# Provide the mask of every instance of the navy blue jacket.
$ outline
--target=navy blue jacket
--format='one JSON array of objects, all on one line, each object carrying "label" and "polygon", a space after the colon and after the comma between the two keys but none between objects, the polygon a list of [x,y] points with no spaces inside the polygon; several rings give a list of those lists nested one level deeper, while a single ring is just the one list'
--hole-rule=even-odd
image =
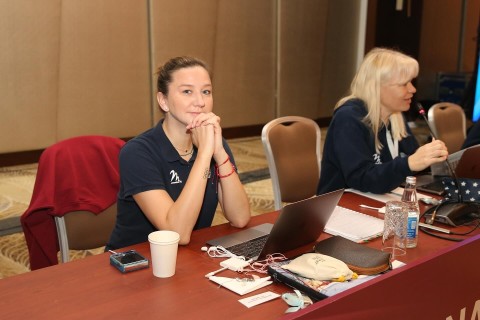
[{"label": "navy blue jacket", "polygon": [[461,148],[462,149],[464,149],[475,145],[480,144],[480,120],[473,124],[473,125],[469,130],[466,138]]},{"label": "navy blue jacket", "polygon": [[362,100],[354,99],[348,101],[335,111],[327,133],[323,151],[320,179],[316,194],[321,194],[343,188],[353,188],[363,192],[382,193],[390,192],[404,182],[407,176],[415,174],[408,168],[408,155],[412,155],[419,146],[407,125],[408,136],[399,142],[399,156],[393,159],[388,148],[386,138],[386,127],[382,128],[378,134],[383,147],[380,154],[376,154],[373,132],[362,120],[366,115],[367,111]]}]

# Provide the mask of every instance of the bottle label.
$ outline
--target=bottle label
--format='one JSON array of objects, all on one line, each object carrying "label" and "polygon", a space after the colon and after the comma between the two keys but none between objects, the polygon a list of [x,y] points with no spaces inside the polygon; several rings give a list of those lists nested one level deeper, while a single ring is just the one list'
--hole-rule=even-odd
[{"label": "bottle label", "polygon": [[411,238],[416,238],[417,234],[417,230],[418,218],[417,214],[414,212],[413,213],[409,213],[407,223],[407,238],[413,239]]}]

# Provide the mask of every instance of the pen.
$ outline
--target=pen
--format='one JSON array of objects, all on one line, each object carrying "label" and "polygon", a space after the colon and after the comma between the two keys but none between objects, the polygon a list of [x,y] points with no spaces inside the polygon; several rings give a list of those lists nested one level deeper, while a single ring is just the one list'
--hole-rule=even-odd
[{"label": "pen", "polygon": [[204,276],[207,278],[208,278],[220,272],[228,269],[227,267],[223,267],[223,268],[217,270],[209,273]]},{"label": "pen", "polygon": [[358,205],[363,208],[371,209],[373,210],[377,210],[377,211],[381,209],[381,208],[370,206],[363,204]]},{"label": "pen", "polygon": [[444,228],[438,227],[424,223],[420,222],[419,225],[421,227],[429,228],[430,229],[445,233],[450,234],[450,230]]}]

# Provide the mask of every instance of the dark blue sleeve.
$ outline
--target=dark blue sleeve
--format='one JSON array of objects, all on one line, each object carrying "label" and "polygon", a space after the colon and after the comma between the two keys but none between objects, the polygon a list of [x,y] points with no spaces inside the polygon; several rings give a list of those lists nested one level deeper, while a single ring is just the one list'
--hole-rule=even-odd
[{"label": "dark blue sleeve", "polygon": [[[347,187],[356,189],[363,192],[382,193],[389,192],[397,187],[404,181],[406,176],[413,174],[408,166],[408,157],[398,157],[392,160],[387,146],[384,146],[381,153],[377,154],[375,151],[374,139],[372,131],[363,123],[361,118],[354,114],[348,109],[344,110],[340,108],[335,116],[335,123],[333,123],[332,132],[327,133],[333,135],[333,148],[337,159],[341,174],[343,174]],[[410,152],[413,146],[405,142],[406,151]]]},{"label": "dark blue sleeve", "polygon": [[142,192],[155,189],[160,189],[165,190],[165,178],[161,170],[160,171],[162,159],[154,156],[154,151],[149,149],[146,144],[133,140],[128,142],[120,152],[119,160],[120,170],[123,188],[123,195],[126,197]]},{"label": "dark blue sleeve", "polygon": [[414,153],[419,147],[419,145],[409,126],[407,124],[406,128],[408,135],[407,137],[401,140],[399,144],[399,148],[400,154],[406,155],[408,156]]},{"label": "dark blue sleeve", "polygon": [[469,129],[468,134],[465,141],[461,148],[462,149],[464,149],[475,145],[480,144],[480,120],[479,120]]}]

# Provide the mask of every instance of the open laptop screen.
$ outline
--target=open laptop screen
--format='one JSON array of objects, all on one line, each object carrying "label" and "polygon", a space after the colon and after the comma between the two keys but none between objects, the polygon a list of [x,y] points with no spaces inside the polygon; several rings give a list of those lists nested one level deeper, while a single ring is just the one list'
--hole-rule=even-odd
[{"label": "open laptop screen", "polygon": [[[229,235],[207,241],[207,244],[215,246],[221,246],[229,250],[233,248],[232,252],[237,255],[241,255],[254,260],[260,260],[265,258],[269,254],[286,252],[316,241],[322,233],[328,220],[332,214],[340,199],[344,190],[340,189],[335,191],[317,196],[293,203],[288,204],[282,208],[279,216],[274,225],[266,224],[239,231]],[[256,253],[249,252],[263,238],[263,240]],[[242,251],[233,251],[238,249]]]}]

